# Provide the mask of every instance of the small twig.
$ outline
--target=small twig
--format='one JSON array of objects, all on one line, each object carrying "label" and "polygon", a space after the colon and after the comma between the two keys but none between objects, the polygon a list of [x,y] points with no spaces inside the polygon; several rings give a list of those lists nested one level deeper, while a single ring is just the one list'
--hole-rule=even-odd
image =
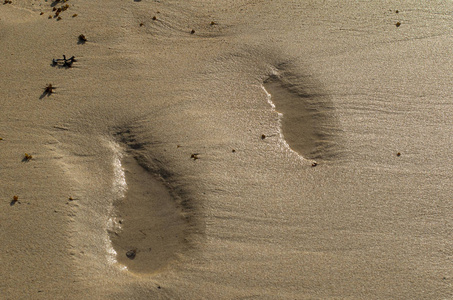
[{"label": "small twig", "polygon": [[62,66],[65,67],[69,68],[73,66],[71,65],[78,60],[75,59],[75,56],[70,57],[72,58],[67,59],[65,55],[63,55],[63,59],[53,59],[52,61],[52,65],[54,66],[59,64],[60,62]]}]

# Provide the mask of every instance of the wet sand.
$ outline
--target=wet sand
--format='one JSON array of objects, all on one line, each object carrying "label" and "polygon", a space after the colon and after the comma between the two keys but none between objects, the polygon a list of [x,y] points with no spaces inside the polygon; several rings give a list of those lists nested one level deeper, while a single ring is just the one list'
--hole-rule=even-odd
[{"label": "wet sand", "polygon": [[[0,292],[4,299],[447,299],[452,297],[451,231],[453,224],[451,143],[452,85],[451,64],[453,2],[436,1],[425,4],[417,1],[389,2],[334,1],[326,3],[279,1],[136,1],[24,1],[0,5],[0,63],[3,74],[0,84],[0,195],[3,205],[0,211]],[[70,68],[51,62],[64,56],[77,58]],[[52,94],[43,94],[48,83],[55,87]]]}]

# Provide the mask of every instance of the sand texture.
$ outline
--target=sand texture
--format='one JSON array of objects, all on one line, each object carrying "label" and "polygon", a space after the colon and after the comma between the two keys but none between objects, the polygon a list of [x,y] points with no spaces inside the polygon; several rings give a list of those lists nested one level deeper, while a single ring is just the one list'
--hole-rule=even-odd
[{"label": "sand texture", "polygon": [[453,299],[453,160],[452,155],[453,67],[453,1],[302,1],[106,0],[14,0],[0,3],[0,299]]}]

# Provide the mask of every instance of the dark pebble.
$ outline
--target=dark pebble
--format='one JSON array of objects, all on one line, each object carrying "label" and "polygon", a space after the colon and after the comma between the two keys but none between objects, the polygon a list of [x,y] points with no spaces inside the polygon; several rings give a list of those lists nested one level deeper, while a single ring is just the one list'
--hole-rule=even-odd
[{"label": "dark pebble", "polygon": [[131,250],[127,252],[126,251],[126,256],[130,259],[134,259],[136,256],[136,250]]}]

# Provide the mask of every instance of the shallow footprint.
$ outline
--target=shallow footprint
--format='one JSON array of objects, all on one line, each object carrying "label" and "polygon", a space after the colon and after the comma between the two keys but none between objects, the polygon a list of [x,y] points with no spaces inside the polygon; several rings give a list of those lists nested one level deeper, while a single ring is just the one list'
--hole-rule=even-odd
[{"label": "shallow footprint", "polygon": [[327,96],[319,92],[319,88],[315,87],[311,81],[307,76],[297,76],[283,67],[279,69],[279,73],[272,75],[263,82],[263,86],[271,98],[270,99],[275,106],[276,110],[283,115],[281,120],[283,136],[290,147],[307,159],[331,160],[337,151],[334,132],[339,129],[335,121],[333,106],[329,101]]},{"label": "shallow footprint", "polygon": [[111,228],[110,237],[113,247],[117,254],[117,261],[130,271],[136,273],[153,273],[162,269],[172,261],[176,259],[176,255],[186,247],[185,231],[187,223],[183,216],[176,200],[169,188],[161,178],[156,174],[151,173],[139,164],[137,159],[126,152],[121,159],[121,166],[124,171],[126,187],[122,197],[114,204],[114,214],[112,218],[115,228]]}]

